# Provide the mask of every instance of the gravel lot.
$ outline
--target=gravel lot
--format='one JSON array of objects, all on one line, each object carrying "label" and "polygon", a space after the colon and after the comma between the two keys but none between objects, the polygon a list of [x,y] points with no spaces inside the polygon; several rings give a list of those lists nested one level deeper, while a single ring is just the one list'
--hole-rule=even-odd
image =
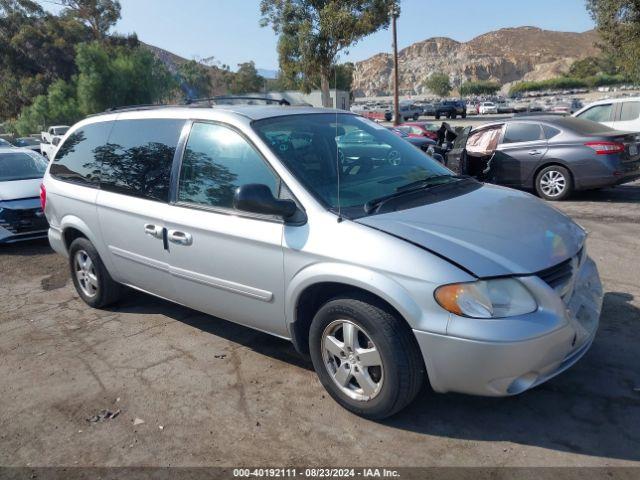
[{"label": "gravel lot", "polygon": [[[518,397],[499,399],[434,394],[426,387],[412,407],[386,422],[365,421],[338,407],[324,392],[308,362],[301,360],[287,342],[135,292],[116,308],[104,312],[88,308],[76,296],[63,259],[53,253],[45,242],[0,247],[0,464],[28,466],[110,466],[285,465],[496,466],[640,465],[640,187],[640,183],[581,195],[558,206],[590,231],[589,250],[599,266],[606,293],[601,326],[593,347],[581,362],[559,377]],[[93,423],[86,420],[104,409],[122,412],[114,419]],[[145,422],[134,426],[135,418]]]}]

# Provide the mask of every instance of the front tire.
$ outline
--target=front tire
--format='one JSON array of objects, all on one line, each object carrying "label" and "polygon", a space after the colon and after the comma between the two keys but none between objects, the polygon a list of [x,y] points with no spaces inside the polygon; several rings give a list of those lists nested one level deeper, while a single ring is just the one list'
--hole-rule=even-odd
[{"label": "front tire", "polygon": [[551,165],[541,170],[536,177],[535,186],[537,194],[543,199],[553,201],[559,201],[564,200],[572,194],[574,188],[572,178],[570,172],[564,167],[557,165]]},{"label": "front tire", "polygon": [[79,295],[85,303],[93,308],[103,308],[116,302],[121,297],[122,287],[112,279],[93,244],[88,239],[80,237],[73,241],[69,248],[69,264],[71,276],[75,287]]},{"label": "front tire", "polygon": [[316,314],[310,327],[309,346],[314,367],[322,384],[335,401],[348,410],[365,418],[382,419],[395,414],[406,406],[415,398],[423,384],[424,376],[424,366],[420,352],[412,332],[403,320],[365,297],[340,297],[332,300],[323,305]]}]

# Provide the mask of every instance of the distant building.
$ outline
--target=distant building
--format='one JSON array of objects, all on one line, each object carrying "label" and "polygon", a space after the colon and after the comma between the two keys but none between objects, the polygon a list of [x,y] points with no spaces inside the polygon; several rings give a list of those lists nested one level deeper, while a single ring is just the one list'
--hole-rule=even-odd
[{"label": "distant building", "polygon": [[[276,100],[283,99],[287,100],[292,105],[307,105],[315,107],[322,107],[321,94],[321,90],[314,90],[307,94],[299,91],[291,90],[278,92],[257,93],[243,94],[243,96],[272,98]],[[342,90],[330,89],[330,96],[332,107],[345,110],[349,110],[351,105],[350,102],[350,92]]]}]

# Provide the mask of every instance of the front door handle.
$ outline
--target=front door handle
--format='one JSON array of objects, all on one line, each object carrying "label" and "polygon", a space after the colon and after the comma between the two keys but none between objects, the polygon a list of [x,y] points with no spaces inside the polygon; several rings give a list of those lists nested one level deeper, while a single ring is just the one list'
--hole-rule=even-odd
[{"label": "front door handle", "polygon": [[170,242],[178,244],[187,246],[191,245],[193,240],[191,234],[180,231],[174,230],[168,230],[168,238]]},{"label": "front door handle", "polygon": [[144,230],[145,234],[159,239],[162,238],[162,228],[163,227],[152,224],[145,224],[144,226]]},{"label": "front door handle", "polygon": [[543,153],[543,151],[535,149],[533,150],[528,151],[529,155],[539,155]]}]

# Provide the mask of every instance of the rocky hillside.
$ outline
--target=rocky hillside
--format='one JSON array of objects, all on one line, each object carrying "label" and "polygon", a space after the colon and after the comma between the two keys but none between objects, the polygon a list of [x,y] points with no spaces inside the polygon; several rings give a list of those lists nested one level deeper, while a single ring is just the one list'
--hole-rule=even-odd
[{"label": "rocky hillside", "polygon": [[[455,84],[470,80],[490,80],[504,84],[521,80],[541,80],[554,77],[566,71],[575,60],[597,54],[597,35],[595,31],[579,33],[548,31],[533,27],[520,27],[503,29],[482,35],[468,42],[458,42],[449,38],[437,37],[413,44],[399,52],[400,89],[403,94],[417,94],[428,93],[422,84],[431,73],[440,71],[449,74]],[[392,58],[390,54],[382,53],[355,64],[353,89],[356,96],[377,96],[390,94],[392,83]]]}]

